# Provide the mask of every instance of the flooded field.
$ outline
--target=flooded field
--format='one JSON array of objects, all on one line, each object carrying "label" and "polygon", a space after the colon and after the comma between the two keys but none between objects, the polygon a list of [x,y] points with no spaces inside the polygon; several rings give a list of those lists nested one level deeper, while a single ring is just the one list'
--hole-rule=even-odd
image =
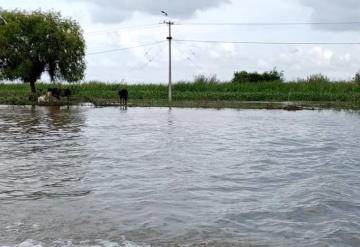
[{"label": "flooded field", "polygon": [[176,246],[208,245],[216,246],[360,246],[360,114],[355,112],[317,111],[288,112],[284,111],[145,108],[131,108],[127,109],[82,107],[65,108],[0,106],[0,247],[59,247]]}]

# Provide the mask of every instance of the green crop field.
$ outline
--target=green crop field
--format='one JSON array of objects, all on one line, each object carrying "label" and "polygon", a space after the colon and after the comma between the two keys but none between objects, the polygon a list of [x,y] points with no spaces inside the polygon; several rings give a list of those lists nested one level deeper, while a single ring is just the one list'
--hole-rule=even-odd
[{"label": "green crop field", "polygon": [[[176,106],[193,107],[205,106],[214,107],[229,107],[242,108],[244,102],[254,101],[259,102],[267,102],[267,105],[272,102],[301,102],[309,106],[326,106],[342,108],[351,108],[356,109],[360,108],[360,84],[353,82],[333,82],[321,80],[304,80],[297,82],[285,82],[279,81],[251,83],[205,81],[186,82],[176,83],[173,87],[173,101],[172,105]],[[135,106],[168,106],[167,95],[167,86],[163,85],[145,84],[131,85],[112,84],[97,82],[91,82],[87,83],[65,84],[56,84],[36,83],[38,95],[45,94],[48,87],[70,88],[74,94],[70,99],[70,104],[87,103],[92,103],[98,106],[104,106],[116,104],[118,101],[117,91],[122,88],[127,88],[129,92],[129,104]],[[29,100],[30,90],[28,84],[10,84],[4,83],[0,85],[0,104],[7,104],[26,105],[34,103]]]}]

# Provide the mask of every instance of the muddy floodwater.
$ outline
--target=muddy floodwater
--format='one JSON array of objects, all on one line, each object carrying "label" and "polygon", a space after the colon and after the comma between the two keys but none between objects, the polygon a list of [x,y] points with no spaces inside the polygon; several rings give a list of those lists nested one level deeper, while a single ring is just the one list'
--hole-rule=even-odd
[{"label": "muddy floodwater", "polygon": [[319,111],[288,112],[284,111],[145,108],[130,108],[126,110],[118,108],[73,107],[67,108],[0,106],[0,247],[59,247],[178,246],[267,246],[275,247],[296,246],[360,246],[360,114],[355,112]]}]

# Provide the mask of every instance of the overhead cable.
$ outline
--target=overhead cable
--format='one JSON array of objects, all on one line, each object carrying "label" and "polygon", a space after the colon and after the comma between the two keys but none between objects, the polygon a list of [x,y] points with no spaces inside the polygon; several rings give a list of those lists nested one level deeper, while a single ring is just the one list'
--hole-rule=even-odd
[{"label": "overhead cable", "polygon": [[120,48],[116,49],[105,50],[96,52],[87,53],[87,55],[93,55],[109,53],[124,51],[138,48],[143,47],[155,45],[166,42],[167,41],[158,41],[156,42],[148,43],[135,46],[129,47]]},{"label": "overhead cable", "polygon": [[182,39],[174,39],[174,41],[178,42],[182,42],[203,43],[213,43],[234,44],[241,44],[262,45],[360,45],[360,42],[277,42],[257,41],[230,41],[210,40],[194,40],[188,39],[190,40]]},{"label": "overhead cable", "polygon": [[85,32],[85,34],[90,35],[94,35],[106,33],[121,32],[127,32],[140,30],[151,29],[159,27],[163,27],[162,26],[161,24],[149,24],[147,25],[139,25],[124,27],[117,28],[111,29],[100,30]]},{"label": "overhead cable", "polygon": [[185,23],[187,22],[181,23],[175,23],[175,25],[182,26],[292,26],[313,25],[360,25],[360,21],[350,21],[348,22],[249,22],[219,23]]}]

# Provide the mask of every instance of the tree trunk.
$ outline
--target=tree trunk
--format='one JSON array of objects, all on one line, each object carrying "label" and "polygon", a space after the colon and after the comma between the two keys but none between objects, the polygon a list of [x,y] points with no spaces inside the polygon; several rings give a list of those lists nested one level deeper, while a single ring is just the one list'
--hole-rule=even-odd
[{"label": "tree trunk", "polygon": [[34,95],[36,95],[36,91],[35,82],[37,81],[30,81],[31,93]]},{"label": "tree trunk", "polygon": [[35,80],[30,80],[30,83],[31,93],[29,97],[29,100],[33,103],[37,101],[36,89],[35,84],[36,80],[34,81]]}]

